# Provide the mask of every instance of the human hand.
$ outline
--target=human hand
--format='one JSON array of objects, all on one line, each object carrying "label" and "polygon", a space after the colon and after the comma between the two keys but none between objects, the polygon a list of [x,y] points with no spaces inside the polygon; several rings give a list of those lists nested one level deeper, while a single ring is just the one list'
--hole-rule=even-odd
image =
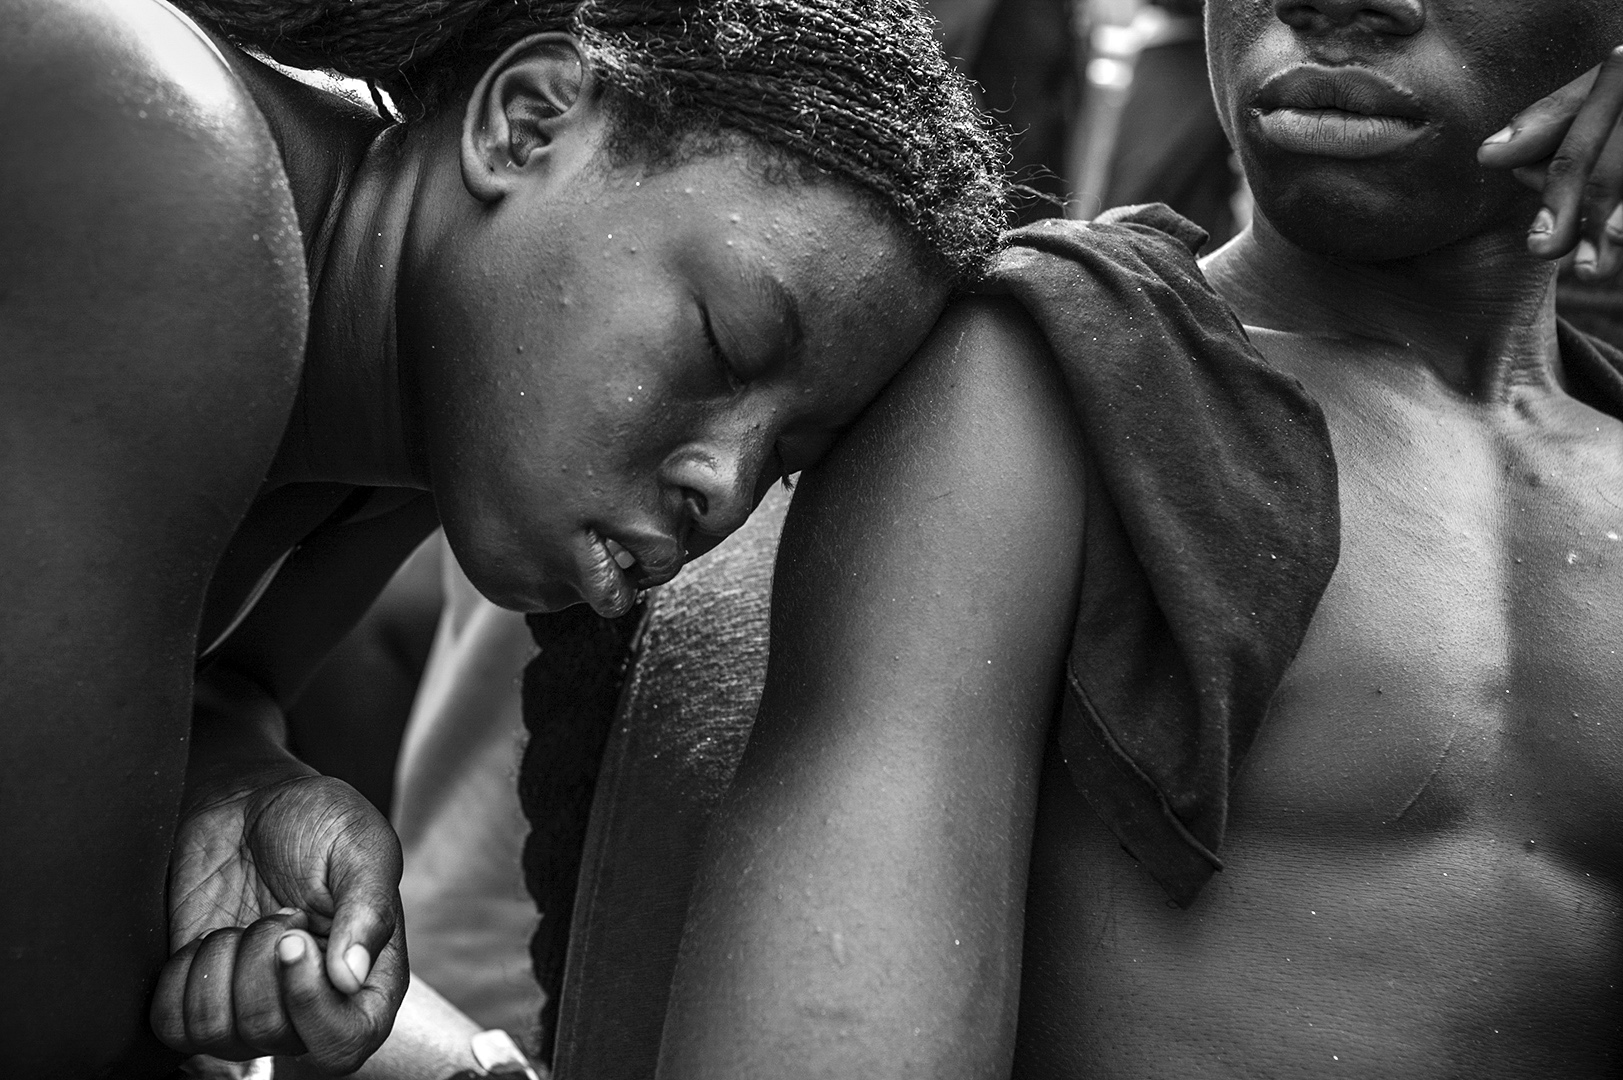
[{"label": "human hand", "polygon": [[1612,276],[1623,264],[1623,137],[1618,121],[1623,112],[1623,46],[1619,46],[1599,65],[1514,116],[1508,125],[1484,141],[1478,151],[1478,161],[1486,167],[1512,170],[1517,179],[1543,193],[1543,204],[1528,234],[1528,250],[1541,259],[1559,259],[1574,251],[1574,267],[1580,279],[1591,280]]},{"label": "human hand", "polygon": [[354,1071],[387,1037],[409,981],[398,890],[402,864],[398,841],[383,817],[352,788],[334,779],[299,771],[200,799],[183,814],[170,871],[170,935],[173,954],[162,972],[152,1010],[153,1029],[164,1042],[180,1052],[240,1060],[266,1055],[301,1056],[327,1072]]}]

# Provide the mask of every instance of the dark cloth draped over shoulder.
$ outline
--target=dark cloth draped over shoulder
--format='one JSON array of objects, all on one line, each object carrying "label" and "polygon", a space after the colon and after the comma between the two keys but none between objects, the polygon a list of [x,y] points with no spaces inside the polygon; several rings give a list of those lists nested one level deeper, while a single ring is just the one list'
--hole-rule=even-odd
[{"label": "dark cloth draped over shoulder", "polygon": [[980,291],[1008,294],[1028,309],[1062,367],[1083,433],[1094,491],[1089,491],[1081,594],[1057,736],[1067,767],[1081,792],[1129,851],[1180,905],[1188,905],[1217,868],[1232,781],[1336,565],[1340,546],[1337,473],[1324,416],[1297,381],[1272,367],[1254,349],[1230,307],[1209,287],[1193,259],[1206,234],[1163,205],[1113,211],[1091,223],[1046,221],[1012,232]]},{"label": "dark cloth draped over shoulder", "polygon": [[1580,331],[1564,320],[1557,320],[1557,337],[1568,391],[1577,399],[1610,416],[1623,419],[1623,351],[1607,342]]}]

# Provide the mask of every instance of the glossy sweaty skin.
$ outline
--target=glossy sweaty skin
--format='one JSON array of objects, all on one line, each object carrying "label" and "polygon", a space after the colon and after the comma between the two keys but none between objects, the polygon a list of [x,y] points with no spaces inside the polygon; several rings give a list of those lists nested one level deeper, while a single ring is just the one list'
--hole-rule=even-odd
[{"label": "glossy sweaty skin", "polygon": [[[150,1032],[177,1051],[237,1057],[304,1052],[326,1069],[349,1070],[385,1037],[407,980],[398,908],[399,851],[387,824],[346,786],[314,775],[279,748],[282,710],[403,559],[442,518],[475,580],[503,602],[534,609],[588,600],[608,611],[737,524],[780,470],[808,464],[888,378],[934,322],[945,287],[919,265],[910,241],[859,196],[833,185],[782,187],[735,160],[703,155],[663,172],[607,163],[603,100],[566,37],[521,42],[470,90],[469,105],[404,131],[258,65],[154,2],[8,0],[0,49],[0,194],[0,362],[3,366],[0,573],[0,843],[8,887],[0,909],[0,1073],[31,1076],[140,1075],[172,1065]],[[628,572],[581,542],[588,530],[624,545]]]},{"label": "glossy sweaty skin", "polygon": [[[1216,93],[1259,200],[1256,225],[1204,265],[1270,360],[1302,380],[1327,414],[1341,479],[1341,562],[1235,786],[1222,872],[1187,911],[1175,908],[1080,799],[1048,741],[1076,576],[1089,570],[1078,538],[1088,473],[1069,414],[1045,414],[1041,398],[1045,350],[1020,312],[981,302],[951,310],[922,354],[797,496],[778,572],[772,662],[761,715],[693,903],[663,1049],[662,1076],[1245,1077],[1616,1076],[1623,1053],[1623,715],[1623,538],[1623,425],[1567,395],[1554,330],[1552,251],[1526,239],[1542,197],[1477,159],[1478,143],[1523,108],[1594,68],[1623,37],[1623,12],[1607,0],[1528,4],[1513,0],[1210,0],[1207,6]],[[1265,119],[1259,112],[1288,108],[1321,115]]]},{"label": "glossy sweaty skin", "polygon": [[[1363,4],[1362,14],[1387,30],[1334,26],[1337,5],[1282,10],[1272,26],[1245,5],[1214,5],[1209,50],[1222,63],[1214,79],[1258,184],[1263,220],[1205,267],[1271,361],[1300,378],[1326,411],[1337,456],[1342,508],[1341,562],[1235,788],[1224,870],[1189,912],[1171,911],[1048,761],[1037,815],[1017,1066],[1020,1075],[1142,1076],[1193,1070],[1207,1075],[1610,1076],[1623,1056],[1623,850],[1615,840],[1623,813],[1623,718],[1619,714],[1623,531],[1623,426],[1566,395],[1552,335],[1548,266],[1523,255],[1526,226],[1540,199],[1488,174],[1470,183],[1474,144],[1521,106],[1599,63],[1623,30],[1612,4]],[[1245,108],[1262,65],[1352,58],[1410,89],[1434,136],[1385,158],[1348,163],[1270,149]],[[1536,65],[1518,57],[1524,40],[1566,42]],[[1323,258],[1347,252],[1412,258],[1375,266]],[[1311,216],[1334,199],[1339,207],[1337,236]],[[1394,193],[1409,207],[1402,230],[1389,228]]]}]

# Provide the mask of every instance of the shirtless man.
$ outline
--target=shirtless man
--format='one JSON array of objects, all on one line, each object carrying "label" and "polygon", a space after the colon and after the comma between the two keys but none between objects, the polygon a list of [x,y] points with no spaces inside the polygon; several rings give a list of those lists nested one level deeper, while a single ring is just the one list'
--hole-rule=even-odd
[{"label": "shirtless man", "polygon": [[1552,259],[1574,248],[1581,274],[1615,270],[1623,92],[1623,6],[1603,0],[1207,0],[1207,29],[1216,99],[1256,194],[1256,223],[1204,266],[1267,360],[1299,379],[1325,413],[1340,479],[1340,560],[1232,790],[1223,868],[1186,910],[1175,907],[1080,797],[1049,738],[1080,580],[1085,453],[1063,385],[1022,308],[989,299],[958,308],[845,443],[801,483],[779,561],[767,696],[692,907],[662,1048],[662,1077],[1474,1077],[1615,1077],[1623,1060],[1623,423],[1573,398],[1555,326]]},{"label": "shirtless man", "polygon": [[[952,282],[984,254],[1002,220],[998,150],[919,16],[904,4],[421,3],[416,0],[186,0],[210,33],[158,0],[5,0],[0,9],[0,519],[0,1075],[23,1077],[136,1076],[178,1060],[154,1044],[147,1020],[172,1050],[232,1058],[309,1052],[317,1065],[347,1072],[385,1037],[407,980],[398,913],[399,848],[385,822],[350,788],[312,773],[281,749],[281,715],[315,665],[427,532],[442,523],[471,579],[494,601],[532,611],[583,602],[612,615],[736,527],[772,480],[813,460],[924,338]],[[413,119],[398,125],[286,77],[231,45],[257,42],[283,60],[375,79]]]}]

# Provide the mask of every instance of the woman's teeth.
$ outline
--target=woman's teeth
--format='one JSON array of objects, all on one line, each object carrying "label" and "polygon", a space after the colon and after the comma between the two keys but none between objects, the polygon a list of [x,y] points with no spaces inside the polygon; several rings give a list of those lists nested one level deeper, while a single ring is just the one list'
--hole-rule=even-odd
[{"label": "woman's teeth", "polygon": [[616,564],[623,570],[629,570],[636,562],[635,557],[621,545],[612,539],[604,539],[604,545]]}]

